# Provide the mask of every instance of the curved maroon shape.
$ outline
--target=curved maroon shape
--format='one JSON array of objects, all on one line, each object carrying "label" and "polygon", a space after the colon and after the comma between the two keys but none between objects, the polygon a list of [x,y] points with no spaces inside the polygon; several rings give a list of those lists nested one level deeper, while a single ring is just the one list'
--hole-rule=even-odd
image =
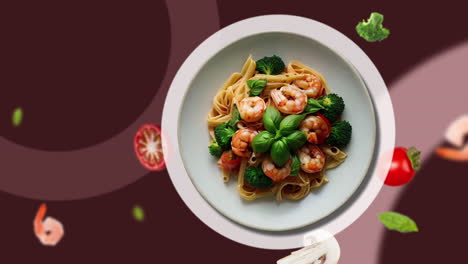
[{"label": "curved maroon shape", "polygon": [[[44,200],[49,199],[58,200],[82,198],[108,192],[132,182],[148,173],[137,161],[133,148],[133,136],[140,125],[147,122],[158,123],[160,116],[160,102],[164,99],[155,97],[166,72],[171,40],[168,11],[164,1],[145,1],[130,5],[125,1],[90,1],[86,2],[49,1],[45,2],[31,1],[27,4],[12,1],[1,20],[11,24],[2,37],[2,73],[5,77],[0,78],[2,87],[9,87],[10,93],[1,95],[0,111],[3,115],[0,143],[2,153],[2,165],[0,169],[0,189],[18,195]],[[15,106],[21,106],[24,111],[24,120],[20,127],[15,128],[11,126],[10,114]]]},{"label": "curved maroon shape", "polygon": [[[4,125],[10,123],[8,114],[17,106],[21,106],[25,114],[25,119],[21,127],[6,126],[0,130],[0,135],[18,144],[36,149],[55,151],[69,151],[92,146],[109,139],[121,132],[137,119],[153,99],[165,74],[170,46],[169,18],[164,3],[160,1],[147,1],[142,3],[143,7],[135,5],[128,6],[125,1],[97,1],[92,4],[74,4],[61,1],[49,1],[42,3],[30,1],[26,10],[23,3],[10,6],[8,12],[1,18],[11,25],[3,32],[1,46],[2,53],[0,86],[7,88],[8,93],[2,93],[0,100],[0,112],[4,114],[1,120]],[[154,16],[153,10],[159,10],[160,15]]]}]

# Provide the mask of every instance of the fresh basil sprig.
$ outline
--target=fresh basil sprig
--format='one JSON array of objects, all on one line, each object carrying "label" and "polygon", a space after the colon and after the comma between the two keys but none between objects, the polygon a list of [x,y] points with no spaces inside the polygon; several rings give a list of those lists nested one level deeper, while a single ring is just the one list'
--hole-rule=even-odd
[{"label": "fresh basil sprig", "polygon": [[291,168],[290,176],[297,176],[299,175],[300,165],[300,161],[297,155],[293,155],[292,157],[292,161]]},{"label": "fresh basil sprig", "polygon": [[284,138],[280,138],[282,139],[275,141],[271,147],[270,155],[275,164],[279,166],[282,166],[289,160],[290,156],[289,148]]},{"label": "fresh basil sprig", "polygon": [[279,129],[281,135],[286,136],[296,131],[302,121],[306,116],[305,114],[300,114],[302,115],[291,115],[287,116],[280,122]]},{"label": "fresh basil sprig", "polygon": [[305,144],[307,140],[307,136],[304,132],[296,130],[287,136],[286,135],[285,139],[291,151],[295,151]]},{"label": "fresh basil sprig", "polygon": [[275,135],[267,131],[262,131],[255,137],[252,143],[252,147],[254,151],[255,152],[259,153],[263,153],[269,151],[271,147],[275,140]]},{"label": "fresh basil sprig", "polygon": [[263,122],[266,130],[259,133],[254,139],[252,143],[252,147],[254,151],[259,153],[270,152],[270,155],[277,166],[283,166],[289,159],[291,155],[289,151],[294,151],[301,147],[306,142],[307,138],[305,133],[297,130],[300,123],[305,117],[305,114],[299,115],[290,115],[282,119],[280,112],[275,107],[268,106],[263,116]]},{"label": "fresh basil sprig", "polygon": [[310,114],[313,113],[317,112],[323,109],[325,109],[325,107],[324,107],[315,99],[309,98],[311,99],[308,99],[306,107],[304,111],[304,113]]},{"label": "fresh basil sprig", "polygon": [[263,116],[263,122],[265,129],[269,132],[273,134],[276,134],[276,132],[279,128],[280,123],[282,119],[280,112],[275,108],[272,106],[268,106],[270,107],[267,107],[265,112]]},{"label": "fresh basil sprig", "polygon": [[248,79],[247,84],[250,89],[250,95],[252,96],[256,96],[260,95],[267,84],[267,80],[249,80]]},{"label": "fresh basil sprig", "polygon": [[238,110],[237,105],[234,105],[234,107],[232,115],[230,120],[228,121],[227,125],[235,130],[237,130],[237,124],[241,119],[240,114]]}]

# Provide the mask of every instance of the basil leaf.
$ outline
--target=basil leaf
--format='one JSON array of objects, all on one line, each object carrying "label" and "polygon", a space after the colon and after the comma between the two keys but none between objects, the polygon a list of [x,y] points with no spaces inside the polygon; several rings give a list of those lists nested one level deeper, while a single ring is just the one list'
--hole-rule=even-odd
[{"label": "basil leaf", "polygon": [[144,221],[145,216],[143,208],[141,206],[135,205],[132,210],[132,212],[133,216],[136,221],[140,222]]},{"label": "basil leaf", "polygon": [[300,165],[300,161],[297,155],[293,155],[292,158],[292,162],[290,176],[297,176],[299,175]]},{"label": "basil leaf", "polygon": [[234,105],[234,107],[231,119],[227,123],[229,127],[234,128],[232,129],[237,130],[237,124],[241,119],[240,114],[238,110],[237,105]]},{"label": "basil leaf", "polygon": [[256,96],[260,95],[267,84],[267,80],[249,80],[248,79],[247,84],[250,89],[250,95],[252,96]]},{"label": "basil leaf", "polygon": [[275,134],[277,129],[278,129],[282,118],[280,113],[276,108],[272,106],[268,106],[263,116],[263,121],[265,129],[271,133]]},{"label": "basil leaf", "polygon": [[276,136],[267,131],[263,131],[256,135],[255,137],[253,141],[252,140],[252,145],[253,151],[259,153],[263,153],[269,151],[274,141],[274,137]]},{"label": "basil leaf", "polygon": [[309,99],[308,99],[306,108],[305,108],[304,112],[308,114],[314,113],[324,108],[319,102],[319,101],[312,98],[311,98]]},{"label": "basil leaf", "polygon": [[307,140],[307,136],[304,132],[296,130],[289,135],[285,137],[287,143],[289,147],[292,151],[295,151],[305,144]]},{"label": "basil leaf", "polygon": [[17,127],[18,126],[21,124],[23,117],[23,113],[22,108],[17,107],[13,112],[12,116],[12,120],[13,126]]},{"label": "basil leaf", "polygon": [[288,161],[290,157],[290,153],[287,144],[281,139],[282,140],[275,141],[272,146],[270,152],[271,157],[273,161],[276,165],[281,167],[282,166]]},{"label": "basil leaf", "polygon": [[416,224],[412,219],[407,216],[394,212],[386,212],[379,214],[378,217],[383,224],[390,230],[392,230],[404,233],[413,232],[418,232],[419,230]]},{"label": "basil leaf", "polygon": [[296,130],[306,115],[304,114],[300,114],[302,115],[290,115],[285,117],[281,122],[279,126],[279,129],[282,135],[285,136],[290,134]]}]

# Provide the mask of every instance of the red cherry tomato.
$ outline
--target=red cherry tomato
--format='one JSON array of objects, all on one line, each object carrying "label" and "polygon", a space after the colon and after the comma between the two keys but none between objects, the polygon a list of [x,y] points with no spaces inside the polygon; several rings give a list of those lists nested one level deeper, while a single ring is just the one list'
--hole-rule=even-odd
[{"label": "red cherry tomato", "polygon": [[161,134],[161,129],[159,126],[152,124],[145,124],[138,130],[135,136],[134,141],[134,147],[136,155],[138,159],[143,166],[149,170],[153,171],[157,171],[161,170],[165,168],[165,163],[162,149]]},{"label": "red cherry tomato", "polygon": [[387,176],[385,180],[385,184],[391,186],[400,186],[406,184],[411,181],[414,176],[416,172],[420,167],[420,153],[417,149],[413,147],[409,149],[409,150],[403,147],[398,147],[394,150],[392,162]]},{"label": "red cherry tomato", "polygon": [[220,159],[221,163],[220,166],[225,169],[230,170],[236,170],[240,165],[242,159],[234,154],[230,149],[229,151],[225,151],[222,155]]},{"label": "red cherry tomato", "polygon": [[322,119],[323,120],[324,120],[327,125],[327,129],[324,132],[324,133],[319,134],[318,139],[317,137],[318,143],[319,144],[323,144],[328,136],[329,136],[331,129],[331,125],[329,121],[326,117],[319,113],[315,114]]}]

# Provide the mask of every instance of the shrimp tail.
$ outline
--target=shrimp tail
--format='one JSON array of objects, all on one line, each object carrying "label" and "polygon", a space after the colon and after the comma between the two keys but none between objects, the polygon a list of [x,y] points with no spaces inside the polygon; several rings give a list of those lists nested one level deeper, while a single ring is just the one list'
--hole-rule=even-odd
[{"label": "shrimp tail", "polygon": [[468,150],[466,150],[460,151],[455,149],[449,148],[441,147],[437,149],[436,152],[440,157],[454,161],[468,161]]},{"label": "shrimp tail", "polygon": [[283,102],[282,101],[281,95],[279,90],[272,90],[270,94],[273,100],[279,103]]},{"label": "shrimp tail", "polygon": [[39,234],[43,232],[43,220],[45,216],[47,209],[47,207],[45,203],[42,203],[37,212],[33,222],[35,234]]}]

